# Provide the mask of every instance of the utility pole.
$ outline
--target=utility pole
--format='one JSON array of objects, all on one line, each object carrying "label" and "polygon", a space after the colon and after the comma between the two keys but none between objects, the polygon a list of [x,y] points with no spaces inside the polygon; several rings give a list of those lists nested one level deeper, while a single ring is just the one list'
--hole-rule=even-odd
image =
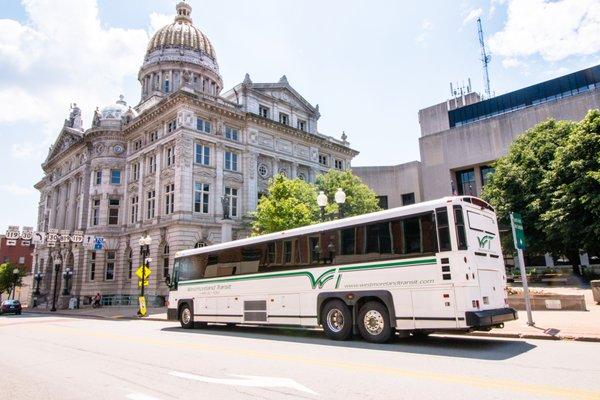
[{"label": "utility pole", "polygon": [[481,22],[481,18],[478,18],[477,21],[479,42],[481,50],[481,59],[483,70],[484,83],[486,98],[490,98],[491,96],[490,80],[489,76],[488,65],[491,61],[491,55],[488,54],[486,50]]}]

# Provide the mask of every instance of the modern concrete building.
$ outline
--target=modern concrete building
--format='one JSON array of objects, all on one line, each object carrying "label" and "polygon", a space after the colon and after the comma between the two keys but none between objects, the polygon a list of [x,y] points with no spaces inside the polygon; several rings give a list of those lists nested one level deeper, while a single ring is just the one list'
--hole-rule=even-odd
[{"label": "modern concrete building", "polygon": [[[139,291],[135,271],[141,262],[138,240],[148,234],[153,239],[150,251],[152,272],[147,293],[151,302],[159,304],[168,290],[164,280],[171,270],[176,251],[246,236],[242,216],[253,210],[271,175],[279,173],[313,182],[318,174],[331,168],[346,169],[357,154],[345,139],[339,140],[318,132],[319,107],[308,102],[289,83],[285,75],[276,83],[254,83],[247,74],[242,83],[221,95],[223,85],[214,48],[208,38],[192,24],[191,6],[181,1],[174,21],[156,32],[150,41],[138,76],[141,87],[141,101],[133,107],[127,105],[122,96],[116,103],[95,112],[91,127],[83,128],[80,109],[74,105],[70,114],[42,166],[45,174],[35,186],[40,192],[37,231],[44,232],[58,230],[63,241],[38,245],[36,249],[36,271],[43,271],[42,294],[60,293],[59,307],[64,307],[70,296],[79,296],[84,301],[99,291],[108,304],[130,303]],[[105,240],[101,252],[68,239],[76,230]],[[61,275],[69,267],[73,275],[67,287]]]},{"label": "modern concrete building", "polygon": [[390,167],[356,167],[352,170],[381,196],[387,196],[389,207],[400,205],[399,199],[413,187],[416,201],[425,201],[453,194],[480,195],[489,173],[493,172],[492,163],[505,154],[515,138],[531,127],[550,118],[576,121],[581,120],[590,109],[600,108],[600,65],[488,99],[482,99],[478,93],[470,93],[421,110],[418,115],[421,131],[419,142],[421,160]]}]

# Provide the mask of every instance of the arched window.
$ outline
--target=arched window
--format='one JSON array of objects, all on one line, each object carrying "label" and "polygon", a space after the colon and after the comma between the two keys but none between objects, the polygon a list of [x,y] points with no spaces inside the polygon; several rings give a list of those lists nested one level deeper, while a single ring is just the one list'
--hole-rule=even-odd
[{"label": "arched window", "polygon": [[163,248],[162,258],[163,256],[163,278],[165,278],[170,275],[169,274],[169,255],[170,251],[169,246],[166,242]]}]

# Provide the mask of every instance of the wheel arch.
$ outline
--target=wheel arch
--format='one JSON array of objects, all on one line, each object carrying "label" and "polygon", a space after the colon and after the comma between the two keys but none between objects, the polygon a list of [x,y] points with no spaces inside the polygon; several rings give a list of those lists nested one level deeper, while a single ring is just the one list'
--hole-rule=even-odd
[{"label": "wheel arch", "polygon": [[368,301],[378,301],[385,305],[388,311],[390,323],[390,327],[396,328],[396,323],[394,303],[392,294],[386,290],[374,290],[372,291],[352,291],[324,292],[320,293],[317,298],[317,320],[320,324],[323,309],[326,303],[333,299],[338,299],[342,301],[351,308],[353,317],[353,324],[355,326],[359,308]]},{"label": "wheel arch", "polygon": [[179,299],[177,305],[177,319],[179,319],[181,314],[181,309],[184,304],[187,304],[189,307],[192,314],[193,316],[194,312],[194,304],[193,299]]}]

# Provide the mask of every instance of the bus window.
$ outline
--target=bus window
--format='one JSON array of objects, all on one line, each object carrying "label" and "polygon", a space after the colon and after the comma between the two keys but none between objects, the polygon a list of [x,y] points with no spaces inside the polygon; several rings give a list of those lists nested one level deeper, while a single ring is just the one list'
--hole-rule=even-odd
[{"label": "bus window", "polygon": [[420,222],[418,217],[413,218],[403,219],[403,227],[404,245],[405,253],[421,253],[421,241]]},{"label": "bus window", "polygon": [[314,236],[309,238],[309,242],[311,258],[311,264],[318,264],[320,261],[321,257],[321,253],[322,251],[320,245],[320,241],[318,236]]},{"label": "bus window", "polygon": [[365,254],[366,246],[366,230],[365,226],[359,226],[357,227],[356,228],[356,237],[355,254],[360,255]]},{"label": "bus window", "polygon": [[455,204],[454,208],[455,222],[456,234],[457,236],[458,250],[467,250],[467,244],[465,228],[462,207]]},{"label": "bus window", "polygon": [[267,245],[267,264],[274,264],[275,262],[276,257],[275,242],[269,242]]},{"label": "bus window", "polygon": [[290,264],[292,261],[292,241],[284,241],[283,244],[283,264]]},{"label": "bus window", "polygon": [[366,253],[377,253],[382,254],[391,253],[391,239],[389,223],[385,222],[386,223],[382,223],[370,225],[367,226],[366,241]]},{"label": "bus window", "polygon": [[353,228],[346,229],[341,229],[341,248],[340,255],[353,255],[355,251],[355,242],[356,244],[355,229]]},{"label": "bus window", "polygon": [[404,254],[403,240],[402,229],[402,225],[401,220],[395,220],[390,223],[391,227],[392,238],[393,252],[395,254]]},{"label": "bus window", "polygon": [[436,253],[438,249],[437,237],[435,225],[435,218],[433,213],[429,213],[420,217],[421,225],[422,247],[422,253]]},{"label": "bus window", "polygon": [[200,254],[196,256],[184,257],[179,260],[179,281],[183,281],[190,280],[199,279],[203,278],[207,266],[208,258],[208,254]]},{"label": "bus window", "polygon": [[450,251],[451,249],[450,232],[448,224],[448,217],[446,208],[437,208],[436,211],[437,228],[439,240],[439,251]]}]

